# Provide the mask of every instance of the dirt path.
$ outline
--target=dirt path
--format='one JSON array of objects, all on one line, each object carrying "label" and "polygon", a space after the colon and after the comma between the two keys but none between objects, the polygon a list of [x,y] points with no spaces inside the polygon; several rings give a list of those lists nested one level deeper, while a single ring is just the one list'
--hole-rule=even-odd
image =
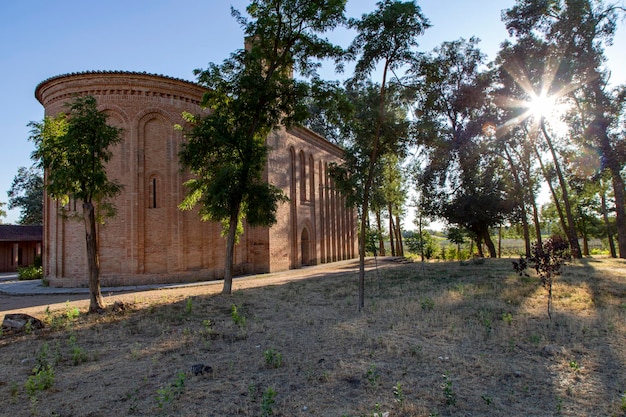
[{"label": "dirt path", "polygon": [[[50,311],[65,310],[68,304],[85,311],[89,305],[89,294],[18,295],[20,296],[0,294],[0,322],[5,314],[16,313],[24,313],[39,317],[43,315],[48,307]],[[271,285],[278,285],[297,280],[320,276],[325,276],[353,271],[358,271],[358,260],[350,260],[276,273],[237,278],[233,282],[233,291]],[[106,305],[112,304],[117,301],[129,303],[146,302],[152,302],[156,300],[173,301],[191,296],[216,294],[222,291],[222,281],[215,281],[196,285],[191,285],[180,287],[119,293],[103,293]]]}]

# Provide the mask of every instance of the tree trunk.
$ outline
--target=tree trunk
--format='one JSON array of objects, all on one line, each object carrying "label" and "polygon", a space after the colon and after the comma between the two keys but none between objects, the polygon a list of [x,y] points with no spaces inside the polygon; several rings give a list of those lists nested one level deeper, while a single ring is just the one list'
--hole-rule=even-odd
[{"label": "tree trunk", "polygon": [[[561,206],[557,195],[549,175],[544,165],[538,150],[534,145],[534,149],[540,165],[543,174],[552,196],[559,218],[560,223],[563,230],[565,232],[567,231],[567,227]],[[538,246],[539,250],[543,246]]]},{"label": "tree trunk", "polygon": [[589,250],[588,235],[585,231],[582,235],[583,239],[583,256],[588,257],[590,256]]},{"label": "tree trunk", "polygon": [[229,226],[226,245],[225,270],[224,271],[224,282],[222,294],[231,294],[232,290],[234,255],[234,249],[236,238],[236,234],[238,223],[239,214],[238,211],[235,213],[231,213],[231,216],[229,220]]},{"label": "tree trunk", "polygon": [[601,207],[604,221],[608,240],[611,256],[613,258],[617,258],[617,255],[615,245],[613,239],[612,229],[611,229],[609,220],[608,215],[608,209],[606,201],[606,195],[604,190],[602,190],[601,195]]},{"label": "tree trunk", "polygon": [[95,212],[95,208],[92,202],[83,202],[83,216],[85,228],[89,281],[90,303],[89,312],[101,312],[104,308],[104,304],[101,292],[99,274],[99,266]]},{"label": "tree trunk", "polygon": [[401,229],[399,215],[396,215],[396,242],[397,250],[396,248],[397,256],[404,256],[403,247],[403,242]]},{"label": "tree trunk", "polygon": [[[520,198],[521,217],[525,246],[525,253],[528,258],[531,254],[531,245],[529,228],[526,205],[523,196],[524,195],[523,186],[515,163],[506,145],[505,145],[504,149],[514,180],[516,193]],[[530,188],[528,193],[533,194],[532,186]],[[520,163],[523,167],[523,163],[520,159]]]},{"label": "tree trunk", "polygon": [[368,167],[367,178],[363,188],[363,199],[361,231],[359,246],[360,246],[359,263],[359,281],[358,304],[358,311],[361,312],[364,308],[365,261],[365,250],[366,232],[365,219],[368,215],[369,211],[369,200],[371,188],[373,181],[374,170],[378,157],[380,137],[382,132],[383,114],[386,91],[386,82],[388,67],[390,62],[386,61],[384,66],[381,86],[380,91],[380,97],[379,112],[376,130]]},{"label": "tree trunk", "polygon": [[567,217],[567,229],[565,230],[569,241],[572,254],[573,257],[579,259],[582,257],[575,224],[573,217],[566,183],[555,151],[551,139],[547,133],[543,119],[541,121],[541,129],[550,149],[553,158],[558,180],[561,188],[566,217]]},{"label": "tree trunk", "polygon": [[489,231],[487,227],[482,233],[483,233],[483,240],[485,243],[488,249],[491,258],[497,258],[497,252],[494,244],[489,233]]},{"label": "tree trunk", "polygon": [[594,119],[588,129],[588,133],[596,137],[600,150],[602,154],[603,168],[608,168],[611,174],[615,201],[616,222],[619,254],[619,258],[626,258],[626,207],[625,184],[621,172],[622,167],[615,151],[608,136],[607,131],[610,124],[605,115],[607,98],[604,92],[603,85],[603,78],[597,70],[592,82],[592,89],[594,93]]},{"label": "tree trunk", "polygon": [[626,211],[625,207],[626,201],[624,180],[621,175],[621,168],[606,132],[606,127],[602,128],[608,124],[601,115],[602,120],[593,122],[592,125],[598,138],[603,158],[603,162],[611,174],[613,190],[615,198],[615,207],[618,245],[619,253],[619,258],[626,258]]},{"label": "tree trunk", "polygon": [[379,248],[378,253],[381,256],[385,256],[386,252],[384,238],[383,239],[382,229],[381,212],[380,210],[376,210],[375,217],[376,215],[377,228],[377,232],[379,244],[378,243]]},{"label": "tree trunk", "polygon": [[393,220],[391,205],[390,202],[388,206],[389,218],[389,235],[390,241],[391,255],[395,257],[397,252],[396,250],[395,243],[394,234],[395,236],[395,226]]}]

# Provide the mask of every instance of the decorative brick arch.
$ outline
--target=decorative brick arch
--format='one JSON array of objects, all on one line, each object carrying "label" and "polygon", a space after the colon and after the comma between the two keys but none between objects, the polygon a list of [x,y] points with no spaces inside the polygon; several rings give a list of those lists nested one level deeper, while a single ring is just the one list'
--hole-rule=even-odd
[{"label": "decorative brick arch", "polygon": [[316,242],[314,230],[311,223],[307,220],[305,221],[300,229],[299,238],[299,253],[300,265],[303,266],[313,265],[316,263],[315,250],[316,246]]}]

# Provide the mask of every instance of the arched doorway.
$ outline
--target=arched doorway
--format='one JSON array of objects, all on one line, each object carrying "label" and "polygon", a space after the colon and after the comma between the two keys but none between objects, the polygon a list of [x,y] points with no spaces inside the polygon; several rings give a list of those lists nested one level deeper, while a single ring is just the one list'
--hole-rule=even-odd
[{"label": "arched doorway", "polygon": [[310,241],[308,229],[306,227],[302,230],[301,237],[301,266],[310,265]]}]

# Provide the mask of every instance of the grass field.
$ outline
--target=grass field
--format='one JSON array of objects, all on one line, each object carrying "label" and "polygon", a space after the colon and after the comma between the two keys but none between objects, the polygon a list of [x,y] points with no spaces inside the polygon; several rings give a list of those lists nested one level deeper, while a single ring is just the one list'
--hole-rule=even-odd
[{"label": "grass field", "polygon": [[[23,335],[3,335],[0,339],[0,388],[3,416],[353,416],[503,416],[626,416],[626,261],[594,258],[569,263],[554,284],[553,320],[548,320],[546,292],[537,277],[521,278],[514,273],[509,259],[487,259],[483,264],[450,262],[414,263],[385,260],[367,275],[365,312],[356,312],[357,277],[354,272],[317,277],[284,284],[236,291],[232,296],[202,294],[202,288],[183,296],[146,300],[139,292],[123,311],[88,316],[70,307],[64,312],[44,315],[48,328]],[[191,366],[200,363],[212,368],[195,376]]]}]

